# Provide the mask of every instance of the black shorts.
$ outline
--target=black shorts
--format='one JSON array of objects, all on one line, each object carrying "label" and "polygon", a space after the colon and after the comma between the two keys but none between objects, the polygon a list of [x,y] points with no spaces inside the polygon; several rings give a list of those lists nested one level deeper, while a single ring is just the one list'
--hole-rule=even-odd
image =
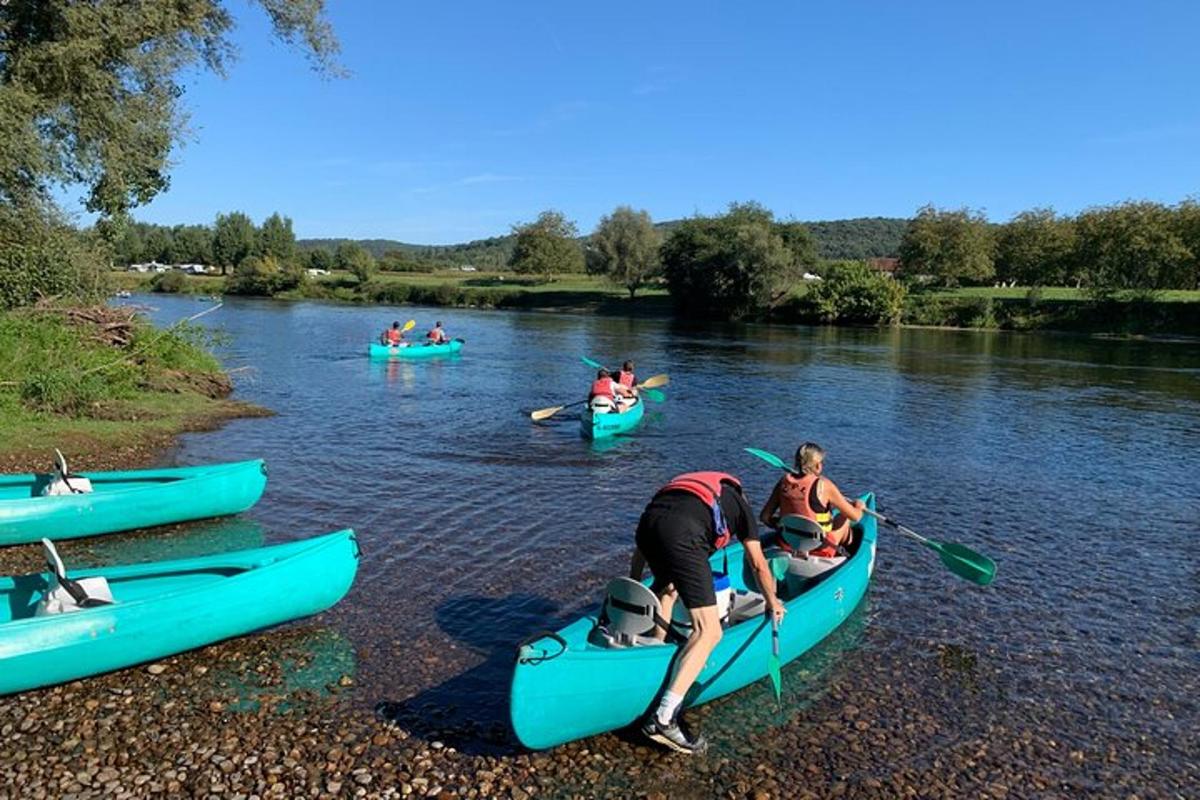
[{"label": "black shorts", "polygon": [[636,544],[654,575],[652,590],[661,595],[669,584],[674,586],[686,608],[693,609],[716,605],[713,576],[709,561],[710,547],[708,526],[698,525],[694,520],[652,503],[641,516],[636,533]]}]

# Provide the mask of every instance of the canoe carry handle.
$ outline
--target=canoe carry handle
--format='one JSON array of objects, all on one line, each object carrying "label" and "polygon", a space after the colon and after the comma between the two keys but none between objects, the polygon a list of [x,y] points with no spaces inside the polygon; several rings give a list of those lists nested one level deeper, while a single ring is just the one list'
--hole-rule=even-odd
[{"label": "canoe carry handle", "polygon": [[[568,646],[566,641],[556,633],[551,631],[541,631],[522,639],[517,645],[517,662],[527,664],[536,665],[556,657],[567,651]],[[547,653],[540,649],[532,648],[532,644],[544,639],[553,639],[561,648],[555,653]]]}]

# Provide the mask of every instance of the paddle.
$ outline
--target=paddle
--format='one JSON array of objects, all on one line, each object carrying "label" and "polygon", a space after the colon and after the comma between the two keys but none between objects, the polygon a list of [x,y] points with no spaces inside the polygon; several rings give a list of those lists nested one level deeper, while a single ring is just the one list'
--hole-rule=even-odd
[{"label": "paddle", "polygon": [[[405,333],[414,328],[416,324],[415,319],[410,319],[400,329],[401,333]],[[384,344],[391,347],[399,349],[400,345],[393,345],[386,342],[381,342]]]},{"label": "paddle", "polygon": [[[901,524],[867,507],[864,511],[885,525],[916,540],[928,548],[938,553],[943,564],[955,575],[982,586],[990,584],[994,578],[997,566],[990,558],[958,543],[943,543],[923,536]],[[794,470],[777,456],[757,448],[744,448],[747,452],[776,467],[795,474]]]},{"label": "paddle", "polygon": [[[782,681],[780,655],[779,632],[780,623],[772,613],[772,653],[768,661],[767,669],[771,680],[777,703],[781,703]],[[776,580],[776,584],[785,577],[789,559],[780,557],[770,559],[771,570]]]},{"label": "paddle", "polygon": [[595,369],[599,369],[606,368],[601,364],[594,360],[584,356],[581,356],[581,361],[587,365]]},{"label": "paddle", "polygon": [[[659,386],[664,386],[668,384],[669,378],[665,375],[656,375],[634,388],[647,389]],[[585,356],[581,356],[581,361],[587,365],[596,369],[600,369],[605,368],[602,364],[592,359]],[[660,392],[651,392],[646,394],[652,401],[661,403],[665,401],[665,396]],[[659,381],[652,384],[651,381]]]},{"label": "paddle", "polygon": [[529,415],[533,421],[540,421],[551,417],[564,409],[584,404],[590,401],[585,399],[580,401],[568,404],[551,407],[534,411]]},{"label": "paddle", "polygon": [[661,403],[665,401],[665,395],[661,392],[655,389],[644,389],[641,393],[644,397],[657,403]]}]

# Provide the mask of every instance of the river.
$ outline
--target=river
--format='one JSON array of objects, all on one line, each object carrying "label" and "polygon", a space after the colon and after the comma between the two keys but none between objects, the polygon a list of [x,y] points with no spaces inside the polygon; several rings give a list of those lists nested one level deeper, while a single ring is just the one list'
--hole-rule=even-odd
[{"label": "river", "polygon": [[[422,735],[448,740],[466,752],[506,753],[513,746],[504,725],[513,643],[531,631],[554,627],[597,602],[606,579],[625,570],[637,516],[655,489],[677,472],[718,468],[741,476],[756,507],[779,476],[741,450],[754,445],[786,456],[809,439],[827,449],[826,474],[848,492],[875,491],[882,509],[927,535],[957,541],[990,555],[1000,565],[995,584],[984,589],[956,580],[927,549],[882,530],[875,577],[865,605],[823,647],[784,668],[787,703],[777,712],[766,686],[751,688],[696,715],[720,756],[753,753],[782,779],[876,774],[885,795],[890,776],[944,769],[948,787],[987,784],[986,768],[1020,794],[1127,794],[1152,785],[1181,792],[1195,779],[1200,695],[1200,348],[1196,344],[940,330],[867,330],[708,324],[577,315],[233,300],[200,322],[225,333],[221,356],[237,372],[237,397],[274,409],[275,417],[234,421],[216,432],[186,435],[168,459],[179,464],[264,457],[271,475],[264,500],[239,523],[200,523],[180,535],[204,548],[300,538],[350,526],[359,532],[364,554],[355,588],[319,622],[343,642],[356,677],[351,704],[387,710]],[[666,403],[651,406],[636,434],[599,448],[581,439],[572,410],[535,425],[528,411],[579,399],[592,377],[582,355],[614,364],[633,357],[639,374],[669,373]],[[420,363],[370,361],[366,342],[392,321],[413,318],[423,331],[436,319],[467,342],[460,357]],[[667,767],[639,772],[640,750],[629,736],[608,735],[592,743],[629,767],[601,779],[634,792],[665,779]],[[204,309],[194,298],[145,296],[155,321],[167,323]],[[979,753],[1001,740],[1006,753]]]}]

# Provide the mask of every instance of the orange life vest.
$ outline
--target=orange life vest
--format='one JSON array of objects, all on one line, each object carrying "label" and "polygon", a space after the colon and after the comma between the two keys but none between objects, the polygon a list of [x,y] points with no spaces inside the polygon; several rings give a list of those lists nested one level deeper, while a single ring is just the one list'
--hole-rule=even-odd
[{"label": "orange life vest", "polygon": [[617,379],[620,384],[631,389],[634,385],[635,381],[635,374],[631,372],[627,372],[623,370],[618,372]]},{"label": "orange life vest", "polygon": [[402,332],[396,328],[388,329],[387,337],[390,345],[396,345],[400,343],[402,339]]},{"label": "orange life vest", "polygon": [[740,491],[741,487],[740,481],[727,473],[712,471],[703,471],[682,474],[674,478],[663,487],[657,494],[679,490],[688,492],[700,498],[711,509],[714,528],[714,548],[720,550],[732,541],[733,535],[725,518],[719,501],[723,489],[722,482],[729,482]]},{"label": "orange life vest", "polygon": [[[828,503],[822,503],[818,494],[819,475],[804,475],[798,477],[790,474],[784,476],[780,482],[779,504],[781,516],[799,515],[818,523],[826,535],[826,542],[829,543],[828,535],[833,531],[832,508]],[[786,550],[791,550],[781,536],[776,536],[776,543]]]},{"label": "orange life vest", "polygon": [[615,392],[611,376],[610,378],[601,378],[594,381],[591,387],[589,396],[589,400],[598,397],[605,397],[615,402]]},{"label": "orange life vest", "polygon": [[442,343],[446,337],[443,330],[439,328],[435,328],[428,331],[427,338],[436,344]]}]

